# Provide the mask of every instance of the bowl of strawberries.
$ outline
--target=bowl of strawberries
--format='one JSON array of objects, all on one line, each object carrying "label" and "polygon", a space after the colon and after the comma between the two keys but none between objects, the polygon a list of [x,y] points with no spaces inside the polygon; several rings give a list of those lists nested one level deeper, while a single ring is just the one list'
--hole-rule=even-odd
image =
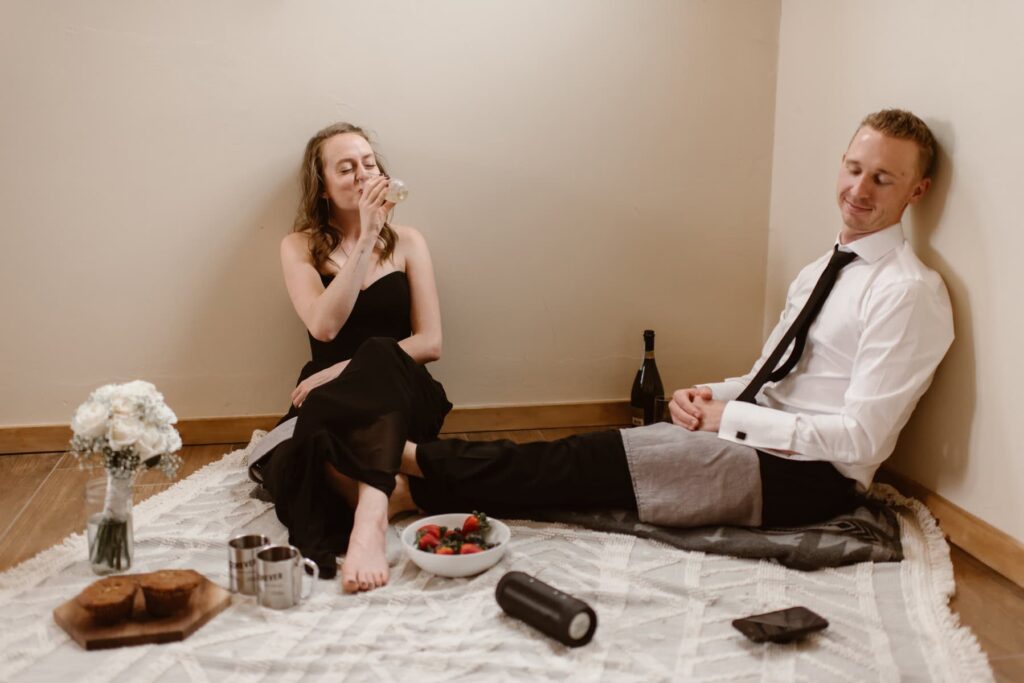
[{"label": "bowl of strawberries", "polygon": [[506,551],[512,533],[507,525],[479,511],[471,514],[459,513],[442,514],[424,518],[408,525],[402,533],[402,544],[409,558],[423,570],[445,577],[466,577],[481,573],[498,563]]}]

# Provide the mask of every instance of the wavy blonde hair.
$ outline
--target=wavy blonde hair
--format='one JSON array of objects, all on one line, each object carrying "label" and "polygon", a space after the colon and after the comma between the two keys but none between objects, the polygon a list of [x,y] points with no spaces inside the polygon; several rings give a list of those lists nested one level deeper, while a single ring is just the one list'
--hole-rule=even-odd
[{"label": "wavy blonde hair", "polygon": [[[301,196],[292,232],[304,232],[309,234],[309,249],[315,268],[319,271],[341,242],[341,233],[329,224],[330,212],[330,200],[323,196],[325,191],[322,149],[325,142],[334,136],[347,133],[357,134],[373,147],[369,137],[363,129],[350,123],[340,122],[326,127],[316,133],[306,144],[301,171]],[[378,238],[380,253],[378,263],[392,258],[398,237],[394,230],[386,221]],[[378,166],[382,174],[387,175],[381,159],[374,148]]]}]

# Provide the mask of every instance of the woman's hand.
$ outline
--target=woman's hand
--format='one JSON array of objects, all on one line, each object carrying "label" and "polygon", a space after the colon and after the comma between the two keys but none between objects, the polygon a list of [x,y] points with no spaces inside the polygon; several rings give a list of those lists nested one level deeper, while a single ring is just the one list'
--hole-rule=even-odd
[{"label": "woman's hand", "polygon": [[365,239],[371,244],[375,244],[387,217],[395,204],[387,201],[385,197],[389,184],[389,180],[386,176],[380,175],[365,180],[359,202],[360,217],[362,230],[360,239]]},{"label": "woman's hand", "polygon": [[311,391],[317,387],[327,383],[339,376],[347,365],[349,361],[343,361],[315,373],[308,377],[296,386],[291,395],[292,404],[297,407],[301,407]]}]

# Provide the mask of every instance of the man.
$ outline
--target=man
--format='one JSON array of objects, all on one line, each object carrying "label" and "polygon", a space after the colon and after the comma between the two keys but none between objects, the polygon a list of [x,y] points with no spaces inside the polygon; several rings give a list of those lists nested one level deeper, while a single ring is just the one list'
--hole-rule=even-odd
[{"label": "man", "polygon": [[937,149],[926,124],[909,112],[887,109],[864,118],[841,160],[836,196],[843,223],[834,247],[803,269],[790,286],[784,310],[751,371],[744,376],[676,391],[670,405],[672,423],[602,432],[537,443],[442,441],[405,446],[398,486],[391,500],[391,511],[420,507],[431,512],[482,509],[496,515],[526,513],[532,508],[634,507],[643,522],[675,526],[726,524],[757,527],[807,524],[853,510],[881,463],[893,452],[896,440],[954,338],[948,293],[940,277],[920,262],[904,239],[900,220],[907,207],[921,200],[930,186]]}]

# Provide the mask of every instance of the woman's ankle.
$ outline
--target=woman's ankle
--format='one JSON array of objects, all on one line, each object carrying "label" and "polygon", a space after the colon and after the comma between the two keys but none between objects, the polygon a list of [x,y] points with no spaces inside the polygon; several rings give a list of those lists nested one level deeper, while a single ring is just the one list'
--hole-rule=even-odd
[{"label": "woman's ankle", "polygon": [[388,496],[378,489],[362,482],[358,483],[358,501],[354,511],[354,531],[360,527],[375,527],[383,529],[387,527],[389,505]]}]

